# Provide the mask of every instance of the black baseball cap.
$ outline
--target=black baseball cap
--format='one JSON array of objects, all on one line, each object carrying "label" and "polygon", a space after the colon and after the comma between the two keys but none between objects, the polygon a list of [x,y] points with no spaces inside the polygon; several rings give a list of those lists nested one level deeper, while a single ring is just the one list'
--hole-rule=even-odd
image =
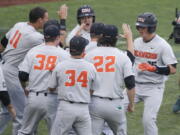
[{"label": "black baseball cap", "polygon": [[90,33],[93,34],[98,35],[103,34],[104,28],[104,24],[102,23],[93,23],[90,29]]},{"label": "black baseball cap", "polygon": [[86,46],[89,42],[88,40],[82,37],[78,36],[74,36],[70,41],[70,54],[73,55],[80,55],[82,53]]},{"label": "black baseball cap", "polygon": [[50,25],[46,27],[45,27],[43,31],[44,32],[44,36],[47,40],[47,38],[56,37],[60,35],[60,31],[58,27],[55,25]]},{"label": "black baseball cap", "polygon": [[61,30],[60,24],[57,20],[53,19],[51,20],[49,20],[45,23],[43,27],[44,29],[50,25],[54,25],[58,27],[60,31],[60,28]]},{"label": "black baseball cap", "polygon": [[117,37],[118,35],[118,28],[114,25],[105,25],[104,28],[103,33],[103,37],[109,37],[109,38],[113,37]]}]

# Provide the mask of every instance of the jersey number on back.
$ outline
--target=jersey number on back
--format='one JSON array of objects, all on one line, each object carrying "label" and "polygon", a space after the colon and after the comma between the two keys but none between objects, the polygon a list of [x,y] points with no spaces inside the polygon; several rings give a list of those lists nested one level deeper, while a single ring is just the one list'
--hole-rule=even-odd
[{"label": "jersey number on back", "polygon": [[[82,88],[83,87],[87,87],[87,81],[88,83],[87,75],[87,71],[83,71],[79,74],[78,78],[77,76],[76,78],[77,74],[75,70],[67,70],[65,73],[69,75],[68,77],[68,81],[65,82],[65,86],[74,86],[76,83],[77,82],[81,83]],[[77,81],[76,79],[77,77]]]},{"label": "jersey number on back", "polygon": [[13,36],[10,41],[10,45],[14,46],[13,47],[13,48],[17,48],[17,45],[22,35],[19,31],[20,30],[16,30],[15,34]]},{"label": "jersey number on back", "polygon": [[50,70],[50,71],[54,69],[56,63],[57,57],[55,56],[45,56],[47,55],[38,54],[37,56],[36,54],[36,58],[40,61],[38,61],[38,65],[34,65],[34,69],[37,70]]},{"label": "jersey number on back", "polygon": [[100,56],[96,56],[92,59],[97,62],[94,63],[94,65],[96,68],[97,72],[115,72],[115,68],[113,66],[115,63],[115,56],[105,56],[107,57]]}]

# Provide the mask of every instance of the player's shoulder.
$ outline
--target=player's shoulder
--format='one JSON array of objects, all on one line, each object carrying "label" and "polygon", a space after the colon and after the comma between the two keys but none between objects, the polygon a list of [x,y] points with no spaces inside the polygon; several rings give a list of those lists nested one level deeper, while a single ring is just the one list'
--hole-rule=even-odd
[{"label": "player's shoulder", "polygon": [[163,47],[170,47],[170,45],[165,39],[158,35],[156,35],[155,40],[155,42],[159,42],[159,45]]},{"label": "player's shoulder", "polygon": [[143,41],[142,37],[136,37],[138,38],[134,39],[134,43],[142,42]]}]

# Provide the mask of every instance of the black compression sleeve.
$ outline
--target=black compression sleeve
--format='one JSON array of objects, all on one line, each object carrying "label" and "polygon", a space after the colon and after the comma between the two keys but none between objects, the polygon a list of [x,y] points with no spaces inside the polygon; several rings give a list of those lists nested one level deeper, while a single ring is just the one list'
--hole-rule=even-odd
[{"label": "black compression sleeve", "polygon": [[128,49],[127,51],[127,56],[128,56],[132,63],[132,65],[134,65],[135,57]]},{"label": "black compression sleeve", "polygon": [[23,71],[19,71],[18,77],[19,75],[19,80],[24,82],[28,81],[29,77],[29,74],[28,73]]},{"label": "black compression sleeve", "polygon": [[7,91],[0,91],[0,101],[1,99],[2,103],[4,106],[8,106],[10,103],[10,99],[9,95]]},{"label": "black compression sleeve", "polygon": [[6,48],[6,47],[8,43],[8,40],[5,35],[1,40],[1,43],[4,48]]},{"label": "black compression sleeve", "polygon": [[156,66],[157,69],[155,73],[163,75],[169,75],[170,74],[170,70],[169,66],[164,67],[160,67]]},{"label": "black compression sleeve", "polygon": [[66,20],[64,19],[60,19],[60,29],[66,31]]},{"label": "black compression sleeve", "polygon": [[126,88],[129,90],[135,87],[135,78],[132,74],[131,76],[126,77],[124,80]]}]

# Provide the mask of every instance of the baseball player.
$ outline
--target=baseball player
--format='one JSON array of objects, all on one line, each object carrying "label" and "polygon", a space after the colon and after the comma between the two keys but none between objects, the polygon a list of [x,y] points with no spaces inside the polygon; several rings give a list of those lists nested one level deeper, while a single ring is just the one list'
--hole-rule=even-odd
[{"label": "baseball player", "polygon": [[1,68],[1,64],[0,67],[0,79],[1,77],[0,82],[0,100],[5,107],[7,107],[7,109],[11,114],[13,119],[15,119],[16,113],[16,112],[13,106],[10,102],[10,99],[7,89],[4,78],[3,73]]},{"label": "baseball player", "polygon": [[92,98],[92,102],[90,105],[90,112],[92,120],[92,127],[93,135],[99,135],[101,134],[105,120],[115,135],[127,135],[126,126],[126,117],[123,103],[123,87],[124,83],[128,90],[127,92],[130,102],[128,106],[128,111],[134,111],[134,91],[135,84],[134,77],[132,69],[132,64],[128,56],[121,51],[119,49],[115,48],[118,36],[118,30],[116,26],[112,25],[105,25],[103,32],[103,37],[100,39],[99,44],[102,45],[98,47],[89,52],[85,57],[86,60],[94,64],[95,66],[101,81],[101,85],[93,94]]},{"label": "baseball player", "polygon": [[135,102],[143,101],[144,103],[143,121],[144,131],[144,135],[158,135],[158,129],[156,123],[157,116],[163,97],[164,90],[165,86],[165,81],[167,80],[167,76],[170,74],[174,74],[176,71],[176,65],[177,61],[171,47],[165,40],[155,33],[156,28],[157,24],[157,20],[156,16],[152,13],[142,13],[138,17],[137,16],[136,27],[140,35],[140,37],[136,39],[135,39],[134,43],[135,53],[135,75],[136,89]]},{"label": "baseball player", "polygon": [[85,53],[87,53],[93,49],[97,47],[98,40],[102,37],[103,32],[104,28],[104,24],[102,23],[93,23],[90,29],[90,35],[91,39],[89,43],[86,47],[85,49]]},{"label": "baseball player", "polygon": [[53,69],[58,62],[69,58],[69,54],[64,50],[59,47],[58,45],[60,41],[60,36],[59,38],[60,32],[59,28],[55,25],[46,25],[48,26],[44,28],[44,34],[45,44],[40,45],[36,47],[35,47],[28,52],[23,62],[20,64],[19,69],[19,77],[21,81],[25,91],[26,91],[26,85],[24,86],[27,80],[29,82],[28,87],[28,93],[28,103],[25,108],[21,129],[19,131],[18,135],[27,135],[32,134],[37,127],[37,125],[41,119],[45,117],[49,118],[50,121],[48,127],[51,128],[51,124],[53,123],[54,119],[50,118],[52,114],[48,113],[48,109],[52,107],[48,107],[55,103],[54,97],[55,93],[48,93],[48,85],[49,78]]},{"label": "baseball player", "polygon": [[[2,44],[5,48],[4,52],[2,54],[3,62],[4,60],[2,67],[6,83],[7,83],[7,89],[9,93],[11,101],[15,108],[17,114],[16,116],[16,120],[13,121],[13,135],[17,135],[18,130],[19,130],[21,125],[20,121],[22,120],[24,108],[26,103],[26,99],[25,95],[18,78],[18,66],[23,59],[28,50],[35,46],[40,44],[44,42],[43,35],[36,31],[38,29],[42,28],[43,24],[48,20],[48,14],[46,9],[40,7],[36,7],[31,10],[29,14],[29,22],[21,22],[16,24],[8,31],[3,39]],[[4,108],[0,115],[0,135],[3,132],[8,122],[11,118],[5,109]]]},{"label": "baseball player", "polygon": [[66,41],[66,46],[69,46],[69,43],[71,39],[75,36],[80,36],[86,39],[90,42],[91,38],[90,37],[90,29],[93,22],[94,24],[95,20],[95,14],[93,9],[88,5],[84,5],[80,7],[77,11],[77,20],[78,24],[68,35]]},{"label": "baseball player", "polygon": [[86,61],[83,59],[85,46],[89,43],[88,42],[87,40],[81,37],[77,36],[76,36],[71,39],[70,44],[70,49],[71,59],[66,61],[64,61],[58,64],[52,74],[49,85],[51,91],[55,90],[54,89],[54,88],[58,88],[58,97],[60,101],[54,124],[52,130],[51,135],[68,135],[69,132],[73,126],[78,135],[92,135],[91,126],[91,119],[89,113],[88,105],[90,101],[90,93],[94,93],[92,91],[97,89],[99,83],[98,82],[96,70],[94,66],[90,63]]}]

